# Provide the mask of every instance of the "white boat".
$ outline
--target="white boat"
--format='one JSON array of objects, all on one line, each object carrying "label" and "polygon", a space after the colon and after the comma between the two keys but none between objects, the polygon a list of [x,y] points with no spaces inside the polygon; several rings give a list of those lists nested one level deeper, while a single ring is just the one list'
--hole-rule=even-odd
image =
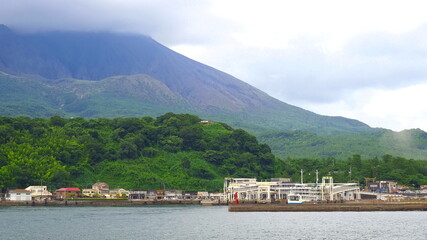
[{"label": "white boat", "polygon": [[302,204],[303,200],[303,197],[301,195],[289,194],[287,200],[288,200],[287,203],[290,204]]}]

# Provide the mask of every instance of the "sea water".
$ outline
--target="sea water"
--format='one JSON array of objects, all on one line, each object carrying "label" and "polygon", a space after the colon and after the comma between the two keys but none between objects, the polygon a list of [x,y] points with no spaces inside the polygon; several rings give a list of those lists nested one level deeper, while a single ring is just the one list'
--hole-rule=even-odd
[{"label": "sea water", "polygon": [[226,206],[141,206],[139,207],[0,207],[0,239],[103,239],[223,239],[388,239],[414,239],[427,240],[427,212],[418,211],[408,212],[228,212]]}]

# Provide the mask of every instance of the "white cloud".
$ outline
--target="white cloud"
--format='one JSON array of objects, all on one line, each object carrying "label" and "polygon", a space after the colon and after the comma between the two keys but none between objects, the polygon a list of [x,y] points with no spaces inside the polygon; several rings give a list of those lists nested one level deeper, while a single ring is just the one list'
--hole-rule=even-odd
[{"label": "white cloud", "polygon": [[[287,42],[297,36],[310,34],[326,36],[331,43],[339,43],[359,34],[375,31],[386,31],[392,33],[402,33],[413,30],[422,22],[427,21],[426,13],[423,9],[424,1],[411,1],[407,2],[382,0],[372,1],[361,0],[357,1],[325,0],[321,1],[311,0],[292,1],[280,0],[254,1],[248,0],[213,0],[212,12],[219,17],[235,23],[240,27],[236,35],[240,43],[252,46],[271,47],[281,47],[286,46]],[[325,44],[332,48],[336,48],[327,41]]]},{"label": "white cloud", "polygon": [[427,123],[426,119],[427,113],[427,105],[423,103],[427,102],[427,83],[423,83],[407,87],[393,90],[367,89],[350,92],[347,92],[347,97],[341,100],[335,102],[319,104],[307,103],[300,104],[307,109],[317,112],[322,112],[328,115],[338,115],[357,119],[364,122],[373,127],[377,127],[386,128],[398,131],[405,129],[420,128],[427,132]]},{"label": "white cloud", "polygon": [[387,124],[383,127],[388,127],[396,130],[400,130],[408,128],[419,128],[427,130],[427,123],[426,119],[427,113],[427,104],[423,104],[427,102],[427,83],[425,83],[394,90],[384,91],[378,91],[378,93],[372,96],[369,103],[362,108],[362,115],[363,113],[381,121],[376,124],[383,122]]}]

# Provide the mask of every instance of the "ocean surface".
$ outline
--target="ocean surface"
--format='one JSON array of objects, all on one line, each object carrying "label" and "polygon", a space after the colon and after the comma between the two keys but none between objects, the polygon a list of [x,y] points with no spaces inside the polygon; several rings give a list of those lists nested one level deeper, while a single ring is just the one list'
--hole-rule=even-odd
[{"label": "ocean surface", "polygon": [[414,239],[427,240],[427,212],[416,211],[412,212],[242,212],[228,212],[226,206],[140,206],[138,207],[0,207],[0,239],[94,239],[183,239],[187,240],[198,239],[388,239]]}]

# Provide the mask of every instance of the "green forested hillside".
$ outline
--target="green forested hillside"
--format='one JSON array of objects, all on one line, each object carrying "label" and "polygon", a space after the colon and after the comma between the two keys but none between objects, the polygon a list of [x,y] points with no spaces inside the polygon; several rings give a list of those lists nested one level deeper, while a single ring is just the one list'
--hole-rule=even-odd
[{"label": "green forested hillside", "polygon": [[406,130],[399,132],[383,129],[376,129],[375,131],[362,133],[344,134],[320,134],[304,131],[286,131],[266,133],[258,135],[258,140],[269,145],[277,156],[283,159],[288,157],[293,158],[315,158],[319,159],[326,158],[334,158],[342,160],[356,154],[366,158],[379,157],[386,155],[401,156],[399,157],[427,160],[427,133],[419,129]]},{"label": "green forested hillside", "polygon": [[[363,157],[357,154],[347,155],[345,159],[330,157],[302,158],[296,157],[287,157],[283,161],[275,158],[268,145],[258,143],[255,137],[240,129],[234,129],[223,123],[202,124],[196,115],[168,113],[157,118],[147,117],[137,118],[93,119],[75,118],[67,119],[57,116],[46,119],[22,117],[0,117],[0,188],[21,188],[31,185],[47,185],[53,188],[68,186],[90,187],[94,182],[103,181],[108,183],[113,187],[121,187],[129,189],[148,189],[175,188],[185,190],[204,190],[213,191],[221,189],[224,177],[228,176],[241,177],[256,177],[260,180],[276,177],[289,177],[298,182],[303,168],[305,181],[315,182],[315,171],[319,170],[319,176],[332,175],[337,182],[355,181],[362,183],[365,177],[376,177],[383,180],[394,180],[414,187],[427,183],[427,161],[408,159],[386,155],[379,157]],[[408,132],[402,134],[414,134],[421,138],[423,132]],[[317,144],[322,144],[320,139]]]},{"label": "green forested hillside", "polygon": [[129,189],[141,189],[176,188],[186,190],[220,190],[225,176],[236,176],[257,177],[261,179],[278,176],[282,169],[283,163],[276,159],[267,145],[258,143],[255,137],[240,129],[233,129],[226,124],[218,123],[203,124],[199,118],[193,115],[169,113],[156,118],[149,117],[137,118],[93,119],[88,120],[81,118],[67,119],[57,116],[48,119],[20,117],[0,117],[0,187],[14,188],[42,184],[54,187],[75,186],[87,187],[98,181],[104,181],[115,187],[121,187]]},{"label": "green forested hillside", "polygon": [[301,168],[304,172],[304,176],[305,182],[315,182],[317,169],[320,178],[323,176],[332,176],[335,182],[357,182],[364,185],[365,179],[374,177],[378,180],[391,180],[396,181],[400,184],[406,185],[412,188],[417,188],[421,185],[427,184],[427,161],[421,160],[406,159],[401,157],[397,157],[389,155],[385,155],[381,157],[364,158],[356,154],[344,160],[337,160],[334,158],[312,159],[306,158],[301,159],[293,158],[288,158],[284,161],[285,165],[283,175],[292,177],[292,179],[296,180],[300,179]]}]

